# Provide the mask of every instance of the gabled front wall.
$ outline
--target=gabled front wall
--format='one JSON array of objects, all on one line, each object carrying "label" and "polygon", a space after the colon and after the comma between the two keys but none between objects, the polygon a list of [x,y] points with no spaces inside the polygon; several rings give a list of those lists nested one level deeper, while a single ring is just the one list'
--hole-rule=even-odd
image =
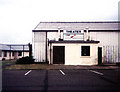
[{"label": "gabled front wall", "polygon": [[[66,30],[86,30],[86,27],[88,27],[89,33],[89,39],[92,40],[96,41],[100,41],[101,42],[97,45],[100,47],[102,47],[102,59],[103,63],[115,63],[119,61],[120,61],[120,45],[117,44],[120,43],[119,37],[120,39],[120,33],[118,24],[120,24],[119,22],[40,22],[38,26],[33,30],[33,34],[35,34],[33,38],[33,48],[34,46],[33,54],[34,58],[35,56],[36,61],[43,62],[45,61],[45,59],[49,61],[50,59],[49,54],[50,56],[49,48],[51,48],[47,45],[49,45],[48,40],[58,40],[58,29],[59,27],[61,31]],[[38,37],[38,40],[42,32],[46,33],[46,37],[43,38],[46,38],[46,42],[44,46],[43,45],[40,41],[36,42],[34,39]],[[87,34],[86,36],[86,31],[84,34],[84,40],[86,40]],[[63,39],[63,32],[61,32],[61,39]],[[45,48],[44,48],[45,46],[47,47]],[[42,51],[45,50],[44,52]],[[44,54],[39,54],[42,53]],[[35,36],[37,35],[37,37]],[[46,57],[47,55],[47,59]],[[84,59],[85,61],[85,58]],[[39,35],[39,37],[38,36]]]},{"label": "gabled front wall", "polygon": [[[53,64],[53,46],[65,46],[65,65],[97,65],[98,63],[98,59],[97,61],[98,55],[97,57],[98,53],[98,44],[92,43],[94,44],[90,43],[92,44],[88,43],[90,44],[76,43],[77,44],[68,43],[63,43],[65,44],[61,43],[63,44],[58,43],[60,44],[56,43],[52,43],[51,47],[50,50],[51,48],[51,53],[49,57],[50,57],[50,63]],[[90,46],[90,56],[81,56],[81,46]]]},{"label": "gabled front wall", "polygon": [[[102,47],[102,59],[103,63],[115,63],[119,61],[120,54],[118,53],[120,53],[119,50],[120,50],[118,46],[118,39],[120,32],[117,31],[113,32],[115,31],[110,32],[112,31],[102,31],[98,30],[100,31],[90,32],[89,31],[90,40],[100,41],[101,42],[97,45],[101,47]],[[58,37],[58,33],[56,32],[33,32],[34,36],[33,41],[33,49],[34,47],[33,53],[34,51],[33,55],[37,62],[45,62],[46,60],[48,61],[50,60],[49,55],[49,43],[45,41],[51,40],[55,40],[59,38],[56,37]],[[84,40],[86,40],[86,31],[84,34]],[[61,38],[63,38],[63,32],[61,32]],[[44,41],[39,41],[41,38],[41,40],[44,39]],[[43,36],[42,34],[44,33],[45,35]],[[47,48],[46,46],[47,44]],[[47,59],[46,57],[47,55]]]}]

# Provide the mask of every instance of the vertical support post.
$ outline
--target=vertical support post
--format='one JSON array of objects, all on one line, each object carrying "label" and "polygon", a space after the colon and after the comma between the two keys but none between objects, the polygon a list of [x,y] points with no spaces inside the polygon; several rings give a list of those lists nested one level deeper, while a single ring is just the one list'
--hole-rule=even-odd
[{"label": "vertical support post", "polygon": [[108,48],[108,62],[107,63],[111,62],[109,60],[109,45]]},{"label": "vertical support post", "polygon": [[89,40],[89,37],[88,30],[90,28],[86,27],[87,39],[85,40]]},{"label": "vertical support post", "polygon": [[24,56],[24,44],[23,46],[23,58]]},{"label": "vertical support post", "polygon": [[28,47],[29,45],[29,57],[33,56],[32,55],[32,46],[29,42]]},{"label": "vertical support post", "polygon": [[11,59],[11,44],[10,47],[10,56],[9,54],[10,57],[10,61]]},{"label": "vertical support post", "polygon": [[52,52],[51,43],[50,44],[50,63],[48,64],[52,64],[52,54],[51,56]]},{"label": "vertical support post", "polygon": [[119,51],[120,49],[118,45],[118,62],[120,62],[119,59],[120,58],[119,55],[120,54]]},{"label": "vertical support post", "polygon": [[115,56],[114,53],[114,44],[113,47],[113,62],[115,62],[114,57]]},{"label": "vertical support post", "polygon": [[107,63],[108,59],[108,54],[107,45],[106,48],[106,62],[104,63]]},{"label": "vertical support post", "polygon": [[60,39],[61,39],[60,27],[58,27],[58,42],[59,40]]},{"label": "vertical support post", "polygon": [[46,64],[48,60],[47,59],[47,48],[48,44],[47,35],[47,31],[46,34],[46,48],[45,46],[46,50],[45,53],[46,51],[45,55],[46,53],[45,59],[46,57]]},{"label": "vertical support post", "polygon": [[105,60],[105,46],[103,46],[103,63]]}]

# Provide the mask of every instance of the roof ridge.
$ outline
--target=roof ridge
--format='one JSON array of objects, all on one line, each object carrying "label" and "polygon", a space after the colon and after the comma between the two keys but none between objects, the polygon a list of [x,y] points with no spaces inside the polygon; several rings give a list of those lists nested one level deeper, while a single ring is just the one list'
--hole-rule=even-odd
[{"label": "roof ridge", "polygon": [[38,26],[40,23],[120,23],[120,21],[42,21],[40,22],[39,22]]}]

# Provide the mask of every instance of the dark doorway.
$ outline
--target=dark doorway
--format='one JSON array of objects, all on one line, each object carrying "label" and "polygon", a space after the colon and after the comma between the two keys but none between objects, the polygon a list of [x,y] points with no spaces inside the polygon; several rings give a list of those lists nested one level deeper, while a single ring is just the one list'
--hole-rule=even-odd
[{"label": "dark doorway", "polygon": [[64,64],[65,60],[65,46],[53,46],[53,64]]},{"label": "dark doorway", "polygon": [[98,47],[98,65],[101,65],[102,63],[102,47]]}]

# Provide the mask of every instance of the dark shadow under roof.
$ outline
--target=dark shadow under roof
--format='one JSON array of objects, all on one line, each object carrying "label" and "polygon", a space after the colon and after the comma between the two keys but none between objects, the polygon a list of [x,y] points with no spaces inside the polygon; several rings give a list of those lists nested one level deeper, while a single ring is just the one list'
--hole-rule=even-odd
[{"label": "dark shadow under roof", "polygon": [[[23,51],[23,45],[24,47],[24,51],[29,51],[29,48],[27,44],[13,44],[15,45],[11,44],[13,45],[9,44],[0,44],[0,50],[5,50],[10,51],[8,50],[15,51]],[[10,46],[11,46],[11,47],[10,48]]]},{"label": "dark shadow under roof", "polygon": [[50,40],[49,43],[99,43],[101,41],[76,41],[78,40],[72,41],[67,40],[65,41],[60,41]]}]

